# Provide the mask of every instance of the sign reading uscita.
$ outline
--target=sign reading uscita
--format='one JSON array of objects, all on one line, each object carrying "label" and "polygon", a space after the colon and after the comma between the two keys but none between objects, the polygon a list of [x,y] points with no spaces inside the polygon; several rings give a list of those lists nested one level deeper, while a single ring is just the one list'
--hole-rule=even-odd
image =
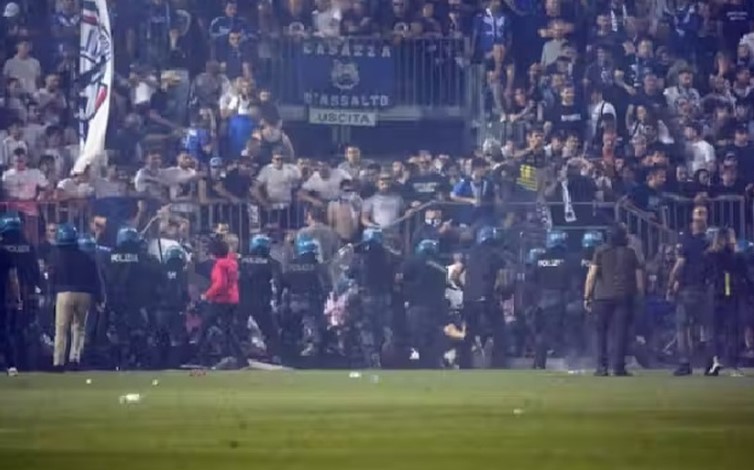
[{"label": "sign reading uscita", "polygon": [[309,108],[309,124],[339,125],[350,126],[373,127],[377,125],[377,112],[367,112],[351,110]]}]

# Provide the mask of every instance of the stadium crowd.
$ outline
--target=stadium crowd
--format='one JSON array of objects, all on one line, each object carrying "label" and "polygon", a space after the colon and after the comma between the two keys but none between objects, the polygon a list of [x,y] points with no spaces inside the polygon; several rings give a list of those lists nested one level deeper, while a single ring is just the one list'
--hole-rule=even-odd
[{"label": "stadium crowd", "polygon": [[[378,242],[409,258],[417,245],[440,254],[439,261],[460,273],[468,247],[494,238],[486,228],[499,226],[509,234],[526,233],[526,246],[499,248],[522,262],[533,240],[559,240],[558,229],[566,230],[571,251],[581,250],[581,239],[596,240],[591,229],[607,225],[614,216],[610,203],[621,203],[648,221],[675,231],[688,229],[686,220],[670,225],[664,212],[677,200],[704,201],[728,195],[747,205],[754,188],[754,80],[754,7],[744,0],[547,0],[542,2],[521,0],[317,0],[174,0],[108,1],[115,52],[116,73],[107,139],[107,158],[88,168],[71,171],[79,153],[77,126],[80,3],[75,0],[21,1],[4,3],[0,47],[3,93],[0,99],[0,159],[4,212],[22,215],[25,236],[36,243],[44,271],[53,260],[55,235],[74,224],[82,235],[90,231],[99,245],[117,250],[128,225],[150,236],[149,251],[162,261],[179,246],[181,258],[198,266],[229,249],[247,255],[266,245],[285,268],[316,241],[318,259],[329,267],[321,296],[354,288],[338,284],[346,245],[361,259],[360,249]],[[411,142],[404,155],[363,156],[358,141],[328,155],[308,155],[309,142],[288,136],[270,63],[280,39],[296,41],[306,37],[337,38],[368,37],[399,44],[443,38],[464,38],[468,47],[452,51],[458,67],[485,71],[476,85],[485,95],[483,145],[461,156],[425,151],[427,142]],[[374,333],[359,340],[367,365],[379,365],[372,352],[391,340],[384,323],[372,318],[356,330]],[[664,299],[672,250],[652,248],[658,309],[673,308]],[[365,296],[367,318],[384,309],[393,292],[385,286]],[[564,351],[542,341],[536,325],[520,334],[521,354],[530,335],[537,355]],[[752,224],[750,209],[715,223],[745,230]],[[465,336],[463,318],[449,329],[450,336]],[[750,323],[739,345],[754,348]],[[217,233],[231,246],[222,248]]]}]

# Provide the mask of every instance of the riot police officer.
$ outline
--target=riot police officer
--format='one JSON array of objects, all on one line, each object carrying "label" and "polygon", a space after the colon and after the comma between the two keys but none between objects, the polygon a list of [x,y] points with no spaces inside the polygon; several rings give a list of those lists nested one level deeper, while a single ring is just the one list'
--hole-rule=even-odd
[{"label": "riot police officer", "polygon": [[467,332],[461,352],[460,367],[469,369],[472,365],[472,350],[488,349],[488,345],[492,345],[492,364],[496,367],[504,366],[505,346],[505,322],[499,300],[500,289],[505,282],[505,262],[495,244],[499,237],[497,229],[487,226],[479,229],[476,236],[476,245],[468,252],[466,273],[463,296],[464,300],[464,319],[466,323]]},{"label": "riot police officer", "polygon": [[447,303],[445,296],[445,290],[447,283],[447,275],[446,268],[438,262],[439,244],[437,240],[426,239],[419,242],[416,249],[416,254],[405,261],[401,271],[400,278],[407,306],[406,317],[407,340],[412,352],[412,358],[417,359],[420,368],[438,368],[441,363],[440,341],[446,317]]},{"label": "riot police officer", "polygon": [[[14,258],[10,252],[0,249],[0,286],[4,286],[0,290],[0,344],[2,348],[0,352],[4,357],[6,370],[9,376],[17,376],[18,372],[16,360],[18,347],[17,318],[20,312],[21,302],[17,272]],[[0,238],[5,234],[8,227],[6,218],[0,218]],[[11,305],[6,297],[7,293],[5,286],[11,285],[11,299],[15,305]]]},{"label": "riot police officer", "polygon": [[571,285],[571,279],[576,273],[571,261],[568,256],[567,245],[567,234],[560,230],[552,230],[547,233],[546,240],[546,250],[537,261],[533,273],[533,279],[538,295],[537,307],[533,321],[534,332],[535,354],[533,368],[538,369],[545,369],[548,350],[556,345],[557,341],[561,338],[561,329],[565,311],[565,301]]},{"label": "riot police officer", "polygon": [[283,276],[283,284],[286,297],[286,305],[282,320],[283,343],[286,355],[292,359],[299,357],[313,357],[319,354],[321,343],[321,333],[323,318],[323,306],[324,300],[329,290],[328,273],[318,260],[319,247],[313,238],[301,234],[295,241],[295,248],[296,256],[288,264]]},{"label": "riot police officer", "polygon": [[188,286],[188,279],[186,253],[180,246],[171,246],[164,252],[160,281],[158,285],[158,302],[153,316],[154,327],[153,331],[156,347],[154,365],[158,368],[173,368],[179,366],[186,357],[187,340],[185,326],[185,313],[190,301]]},{"label": "riot police officer", "polygon": [[280,304],[282,273],[282,264],[269,256],[272,243],[271,239],[265,235],[256,235],[249,242],[249,254],[240,258],[240,290],[241,304],[244,310],[249,312],[263,334],[268,358],[275,362],[280,362],[280,332],[275,310]]},{"label": "riot police officer", "polygon": [[103,297],[101,279],[94,257],[78,248],[78,233],[75,227],[69,224],[58,225],[55,242],[57,246],[50,258],[49,268],[53,290],[56,294],[55,323],[55,333],[53,365],[56,371],[62,372],[65,365],[65,356],[68,345],[69,329],[71,334],[70,350],[68,368],[75,371],[79,369],[86,338],[86,327],[89,311],[92,305],[101,303]]},{"label": "riot police officer", "polygon": [[[0,218],[0,248],[9,254],[16,271],[16,277],[18,281],[19,297],[20,302],[16,311],[8,311],[6,317],[6,323],[7,333],[13,344],[13,362],[23,367],[29,364],[31,355],[28,347],[37,344],[38,340],[37,336],[38,328],[36,315],[37,305],[36,295],[40,292],[41,279],[38,259],[35,248],[26,240],[20,218],[14,214],[6,214]],[[22,310],[24,315],[18,315]]]},{"label": "riot police officer", "polygon": [[358,336],[358,341],[366,366],[372,368],[381,368],[381,351],[390,349],[394,346],[393,335],[393,324],[391,304],[391,295],[394,285],[395,271],[390,252],[383,245],[384,240],[382,230],[375,228],[368,228],[363,232],[362,243],[355,248],[356,255],[350,267],[349,274],[359,287],[360,308],[353,309],[351,321]]},{"label": "riot police officer", "polygon": [[[86,336],[86,346],[82,360],[90,367],[101,367],[107,365],[107,317],[102,310],[98,308],[90,309],[86,327],[87,331]],[[105,271],[109,258],[110,252],[110,248],[99,245],[93,236],[88,234],[84,234],[79,237],[78,242],[79,249],[83,252],[94,258],[102,290],[103,296],[106,284]],[[106,305],[106,299],[103,299],[101,305]]]},{"label": "riot police officer", "polygon": [[116,237],[116,247],[111,251],[106,270],[107,286],[106,293],[109,306],[111,332],[111,341],[115,343],[115,360],[118,368],[129,367],[148,362],[148,318],[146,309],[156,297],[159,277],[159,262],[144,252],[140,235],[134,228],[124,227],[119,230]]}]

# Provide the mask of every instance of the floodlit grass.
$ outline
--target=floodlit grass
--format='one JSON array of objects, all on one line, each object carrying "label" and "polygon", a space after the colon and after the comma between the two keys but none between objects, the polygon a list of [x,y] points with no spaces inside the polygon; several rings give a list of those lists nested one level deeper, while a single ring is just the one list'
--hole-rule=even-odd
[{"label": "floodlit grass", "polygon": [[[605,378],[513,371],[364,372],[360,379],[349,378],[348,372],[264,372],[210,373],[202,377],[192,377],[186,372],[154,373],[82,373],[62,375],[25,375],[15,378],[0,377],[0,469],[15,470],[256,469],[497,469],[704,470],[750,468],[754,452],[754,378],[674,378],[663,372],[631,378]],[[118,396],[131,392],[143,394],[141,403],[121,406]]]}]

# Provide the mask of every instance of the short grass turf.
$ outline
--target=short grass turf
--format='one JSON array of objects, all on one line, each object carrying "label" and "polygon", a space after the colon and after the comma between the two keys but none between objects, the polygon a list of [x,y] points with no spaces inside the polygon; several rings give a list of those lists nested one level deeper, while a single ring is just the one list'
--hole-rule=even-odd
[{"label": "short grass turf", "polygon": [[[5,470],[234,469],[415,469],[559,469],[653,469],[750,469],[754,450],[754,378],[674,378],[659,372],[631,378],[598,378],[558,374],[509,371],[366,372],[359,378],[350,378],[348,372],[217,372],[194,378],[187,372],[151,373],[82,373],[62,375],[25,375],[15,378],[0,377],[0,468]],[[141,403],[121,406],[118,396],[131,392],[143,394]]]}]

